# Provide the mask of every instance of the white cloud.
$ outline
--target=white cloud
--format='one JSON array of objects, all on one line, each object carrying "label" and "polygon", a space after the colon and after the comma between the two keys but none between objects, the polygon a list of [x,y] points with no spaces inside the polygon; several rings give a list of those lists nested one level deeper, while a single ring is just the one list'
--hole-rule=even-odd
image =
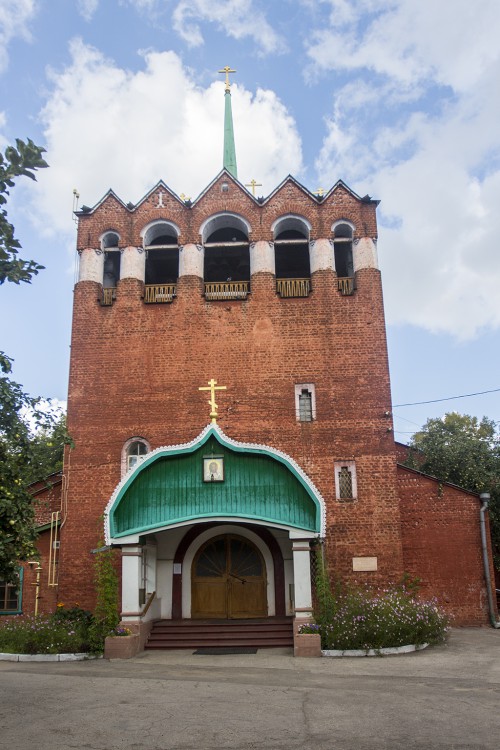
[{"label": "white cloud", "polygon": [[316,67],[327,70],[354,70],[362,68],[387,76],[404,85],[412,85],[424,79],[430,79],[458,90],[469,88],[498,57],[498,37],[500,33],[500,17],[497,0],[478,0],[474,3],[464,0],[454,0],[452,8],[449,3],[432,0],[359,0],[355,3],[344,0],[320,0],[325,5],[330,6],[329,27],[312,31],[307,50]]},{"label": "white cloud", "polygon": [[91,21],[97,9],[99,4],[99,0],[77,0],[77,3],[79,12],[86,21]]},{"label": "white cloud", "polygon": [[9,143],[7,139],[4,135],[2,131],[6,126],[7,120],[5,112],[1,111],[0,114],[0,151],[2,151],[6,148]]},{"label": "white cloud", "polygon": [[225,2],[215,2],[211,0],[180,0],[173,12],[173,24],[175,29],[184,40],[191,46],[200,46],[204,41],[200,23],[206,21],[214,23],[229,36],[239,40],[249,37],[254,41],[262,53],[282,53],[286,48],[284,41],[273,29],[268,22],[263,12],[258,9],[252,0],[225,0]]},{"label": "white cloud", "polygon": [[379,213],[380,245],[388,321],[395,323],[409,323],[466,340],[484,329],[500,327],[500,255],[496,249],[500,228],[500,215],[495,209],[500,183],[500,132],[497,126],[500,116],[500,50],[494,41],[500,32],[500,16],[496,2],[485,0],[473,6],[459,0],[453,5],[453,24],[445,21],[449,6],[414,0],[348,3],[338,0],[329,0],[331,27],[312,34],[316,42],[307,50],[323,67],[355,75],[336,94],[332,111],[326,120],[327,131],[316,164],[323,183],[342,177],[363,192],[369,191],[383,200]]},{"label": "white cloud", "polygon": [[3,0],[0,4],[0,72],[4,71],[7,67],[8,63],[8,55],[7,48],[11,40],[17,37],[21,37],[28,42],[30,38],[29,25],[30,20],[34,17],[37,9],[37,4],[36,0]]},{"label": "white cloud", "polygon": [[[81,202],[93,206],[111,186],[123,200],[137,202],[161,177],[178,194],[182,192],[194,198],[222,168],[224,101],[223,82],[214,82],[206,89],[196,86],[174,52],[148,53],[140,70],[134,73],[123,69],[80,40],[74,40],[71,46],[72,62],[65,70],[50,72],[51,92],[41,115],[45,130],[45,142],[50,169],[39,173],[37,186],[27,185],[33,200],[28,210],[42,231],[69,232],[73,227],[70,217],[72,191],[76,186],[81,196]],[[243,183],[253,178],[263,183],[262,192],[269,192],[290,171],[299,174],[302,167],[301,145],[295,124],[284,106],[272,91],[258,90],[254,95],[235,84],[231,90],[239,177]]]},{"label": "white cloud", "polygon": [[[213,24],[228,36],[237,40],[252,39],[260,54],[281,54],[288,49],[283,37],[276,32],[268,21],[265,14],[258,6],[255,0],[177,0],[176,4],[167,0],[122,0],[138,10],[146,14],[153,20],[164,14],[173,5],[171,16],[173,28],[190,47],[202,46],[205,42],[203,24]],[[77,0],[80,14],[88,21],[92,19],[99,4],[99,0]]]}]

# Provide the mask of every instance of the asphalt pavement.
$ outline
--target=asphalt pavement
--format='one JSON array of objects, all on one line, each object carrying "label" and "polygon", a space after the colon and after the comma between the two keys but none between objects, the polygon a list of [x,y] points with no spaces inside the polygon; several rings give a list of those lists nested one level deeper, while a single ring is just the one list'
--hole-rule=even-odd
[{"label": "asphalt pavement", "polygon": [[218,750],[223,747],[238,750],[361,750],[498,749],[500,745],[500,631],[486,628],[453,630],[448,643],[409,655],[366,658],[320,659],[297,659],[287,649],[259,650],[256,655],[196,656],[191,651],[147,652],[129,660],[48,663],[26,662],[0,662],[0,746],[20,750]]}]

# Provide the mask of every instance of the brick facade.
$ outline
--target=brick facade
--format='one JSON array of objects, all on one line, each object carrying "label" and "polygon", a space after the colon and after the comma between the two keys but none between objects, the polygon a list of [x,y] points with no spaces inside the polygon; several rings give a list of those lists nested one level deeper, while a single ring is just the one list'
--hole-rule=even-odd
[{"label": "brick facade", "polygon": [[[171,304],[145,305],[141,279],[121,277],[112,306],[100,306],[101,284],[83,279],[75,286],[68,405],[68,429],[76,447],[67,449],[59,573],[59,600],[93,608],[92,553],[102,535],[101,515],[121,477],[122,446],[134,436],[147,440],[151,448],[193,441],[210,420],[206,396],[197,390],[213,377],[228,390],[218,396],[220,428],[234,440],[268,445],[291,456],[314,483],[326,502],[326,552],[331,578],[378,584],[399,582],[405,570],[424,579],[425,591],[441,596],[459,621],[480,623],[487,620],[477,527],[477,498],[446,488],[439,512],[431,481],[398,469],[392,429],[389,373],[380,272],[374,266],[357,269],[353,295],[341,295],[334,266],[313,272],[309,297],[282,299],[277,294],[274,274],[263,272],[251,275],[251,292],[246,300],[210,302],[203,297],[203,280],[194,274],[179,277],[176,297]],[[161,218],[179,227],[179,245],[201,245],[200,226],[215,213],[228,212],[244,217],[251,227],[249,243],[273,241],[272,223],[288,213],[301,217],[311,224],[310,240],[331,240],[333,223],[342,219],[354,226],[354,240],[376,240],[376,201],[357,197],[341,182],[321,201],[289,177],[264,203],[256,200],[224,171],[191,206],[184,204],[161,183],[136,206],[126,206],[111,192],[95,208],[79,214],[78,249],[100,253],[103,232],[118,232],[120,248],[141,247],[143,227]],[[357,491],[355,499],[338,500],[335,493],[334,463],[355,462]],[[316,418],[310,422],[296,421],[295,387],[299,382],[315,385]],[[462,572],[454,578],[452,559],[459,540],[468,566],[468,593],[464,593]],[[353,573],[353,558],[377,558],[376,570]],[[456,501],[463,510],[457,515],[454,511]]]}]

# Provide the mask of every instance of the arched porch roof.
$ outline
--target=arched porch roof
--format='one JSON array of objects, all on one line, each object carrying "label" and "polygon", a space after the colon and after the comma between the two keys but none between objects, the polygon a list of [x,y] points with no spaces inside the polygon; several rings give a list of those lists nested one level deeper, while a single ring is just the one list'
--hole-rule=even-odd
[{"label": "arched porch roof", "polygon": [[[237,442],[227,437],[217,425],[208,425],[196,439],[189,443],[156,449],[120,481],[109,502],[105,514],[106,543],[119,543],[124,537],[143,534],[200,519],[217,518],[229,518],[265,522],[278,526],[295,528],[323,536],[325,525],[325,503],[316,487],[292,458],[281,452],[267,446]],[[224,481],[204,482],[203,461],[212,457],[224,457]]]}]

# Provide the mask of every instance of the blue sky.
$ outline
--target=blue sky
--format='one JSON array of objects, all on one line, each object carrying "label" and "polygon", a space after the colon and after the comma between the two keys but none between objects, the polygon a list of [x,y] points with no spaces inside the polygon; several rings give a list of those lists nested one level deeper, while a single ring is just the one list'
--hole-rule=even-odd
[{"label": "blue sky", "polygon": [[[290,172],[310,189],[328,188],[341,178],[359,194],[380,198],[378,251],[383,277],[394,404],[402,404],[500,388],[500,213],[497,208],[500,192],[500,17],[497,0],[324,0],[225,0],[0,0],[0,148],[20,137],[45,146],[50,169],[42,171],[36,184],[17,183],[8,208],[26,256],[47,266],[30,286],[4,285],[0,290],[1,348],[14,358],[14,376],[31,394],[66,399],[76,232],[72,216],[73,188],[79,189],[81,204],[94,205],[111,186],[123,200],[135,202],[161,178],[176,192],[195,197],[222,167],[223,77],[216,72],[227,64],[237,69],[232,90],[239,177],[243,183],[256,178],[265,196]],[[394,409],[396,438],[405,441],[426,419],[454,410],[500,420],[499,392],[460,400]]]}]

